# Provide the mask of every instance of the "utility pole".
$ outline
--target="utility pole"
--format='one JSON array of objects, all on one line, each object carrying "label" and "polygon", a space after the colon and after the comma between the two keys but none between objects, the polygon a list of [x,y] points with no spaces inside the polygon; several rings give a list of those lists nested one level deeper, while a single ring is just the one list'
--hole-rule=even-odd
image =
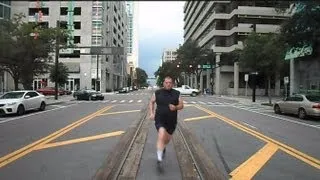
[{"label": "utility pole", "polygon": [[[257,73],[253,73],[253,87],[252,98],[252,102],[255,102],[256,98],[256,79]],[[253,32],[256,33],[256,22],[254,22],[253,25]]]},{"label": "utility pole", "polygon": [[97,53],[97,63],[96,76],[96,84],[95,82],[96,85],[96,89],[95,87],[96,91],[98,91],[98,82],[99,76],[98,78],[99,72],[98,74],[99,62],[99,56]]},{"label": "utility pole", "polygon": [[58,100],[58,71],[59,57],[59,53],[60,39],[59,32],[58,34],[60,27],[60,22],[61,21],[57,20],[57,24],[56,39],[55,57],[55,100]]}]

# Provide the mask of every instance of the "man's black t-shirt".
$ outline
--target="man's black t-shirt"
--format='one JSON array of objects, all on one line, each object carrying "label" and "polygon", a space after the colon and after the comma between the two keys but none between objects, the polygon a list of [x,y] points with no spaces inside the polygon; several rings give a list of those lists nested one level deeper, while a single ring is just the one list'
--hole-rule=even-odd
[{"label": "man's black t-shirt", "polygon": [[171,111],[169,108],[169,104],[177,105],[179,104],[179,100],[180,92],[174,89],[167,90],[165,89],[160,89],[155,92],[155,94],[157,107],[156,110],[155,119],[156,121],[159,120],[163,122],[170,121],[172,121],[167,123],[176,123],[177,119],[177,111]]}]

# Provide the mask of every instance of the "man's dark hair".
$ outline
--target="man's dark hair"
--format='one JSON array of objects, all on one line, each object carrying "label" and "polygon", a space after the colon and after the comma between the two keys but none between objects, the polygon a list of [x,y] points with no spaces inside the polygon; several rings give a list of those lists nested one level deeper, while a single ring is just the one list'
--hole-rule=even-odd
[{"label": "man's dark hair", "polygon": [[171,79],[174,84],[174,77],[173,79],[170,75],[166,75],[168,76],[165,76],[163,80],[168,79],[168,78]]}]

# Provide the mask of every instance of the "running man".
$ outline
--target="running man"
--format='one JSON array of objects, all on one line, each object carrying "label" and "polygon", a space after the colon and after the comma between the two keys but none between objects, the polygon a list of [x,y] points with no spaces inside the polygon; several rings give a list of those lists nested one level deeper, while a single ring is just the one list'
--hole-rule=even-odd
[{"label": "running man", "polygon": [[[163,87],[155,92],[152,97],[149,105],[150,119],[155,121],[155,126],[158,132],[157,147],[157,160],[159,166],[163,159],[165,152],[166,145],[169,143],[172,136],[176,128],[177,122],[177,111],[183,109],[183,101],[180,96],[180,92],[174,89],[172,89],[173,85],[173,80],[170,76],[166,76],[163,83]],[[156,112],[154,107],[154,103],[158,104],[157,105]]]}]

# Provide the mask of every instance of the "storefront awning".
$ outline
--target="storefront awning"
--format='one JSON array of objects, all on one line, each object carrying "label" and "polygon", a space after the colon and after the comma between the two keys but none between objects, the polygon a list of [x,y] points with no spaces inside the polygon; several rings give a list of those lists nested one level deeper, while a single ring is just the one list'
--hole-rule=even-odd
[{"label": "storefront awning", "polygon": [[80,63],[77,63],[68,62],[64,63],[65,65],[68,69],[68,73],[80,73]]}]

